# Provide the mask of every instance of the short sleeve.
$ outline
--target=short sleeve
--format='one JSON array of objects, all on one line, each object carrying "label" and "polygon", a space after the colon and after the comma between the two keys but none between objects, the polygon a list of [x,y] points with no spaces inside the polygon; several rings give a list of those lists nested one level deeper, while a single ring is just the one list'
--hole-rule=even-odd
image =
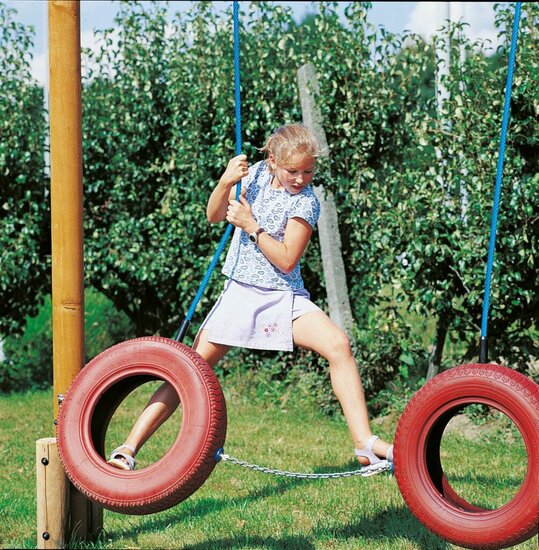
[{"label": "short sleeve", "polygon": [[290,213],[289,218],[298,217],[303,219],[309,223],[313,228],[315,227],[320,215],[320,203],[311,188],[309,188],[310,193],[298,196],[295,204]]},{"label": "short sleeve", "polygon": [[264,161],[260,161],[249,167],[249,171],[248,175],[241,179],[241,183],[244,188],[248,189],[252,182],[260,175],[264,168],[265,163]]}]

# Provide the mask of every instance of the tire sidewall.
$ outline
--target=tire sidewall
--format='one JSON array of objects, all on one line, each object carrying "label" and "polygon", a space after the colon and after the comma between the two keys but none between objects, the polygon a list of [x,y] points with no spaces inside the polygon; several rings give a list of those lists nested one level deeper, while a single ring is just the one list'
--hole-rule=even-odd
[{"label": "tire sidewall", "polygon": [[[455,543],[471,547],[500,548],[504,541],[513,544],[530,537],[538,521],[539,493],[539,483],[536,473],[539,467],[539,388],[523,375],[499,365],[462,365],[435,377],[416,394],[404,412],[398,425],[395,440],[395,475],[403,497],[412,511],[425,526],[441,537]],[[480,510],[464,509],[441,495],[430,477],[426,449],[429,436],[433,427],[442,415],[472,403],[481,403],[498,409],[510,418],[518,428],[525,444],[528,460],[526,475],[520,489],[509,502],[495,510]],[[493,546],[489,546],[491,541],[497,541]],[[535,500],[538,506],[531,505]]]},{"label": "tire sidewall", "polygon": [[[162,338],[151,337],[127,341],[104,352],[87,365],[75,379],[61,407],[58,425],[58,443],[61,457],[69,478],[86,495],[109,508],[118,511],[129,510],[129,513],[143,513],[150,506],[159,507],[159,502],[177,492],[185,493],[184,487],[189,486],[188,494],[192,494],[205,480],[209,472],[200,479],[200,470],[213,470],[215,449],[223,446],[226,428],[226,410],[222,395],[216,400],[207,389],[208,379],[219,387],[213,371],[201,357],[192,350],[174,341]],[[92,418],[102,395],[130,377],[141,375],[168,382],[178,394],[182,408],[182,420],[178,435],[171,447],[161,459],[145,468],[128,472],[112,467],[97,453],[92,437]],[[215,407],[225,411],[224,426],[215,426],[214,411]]]}]

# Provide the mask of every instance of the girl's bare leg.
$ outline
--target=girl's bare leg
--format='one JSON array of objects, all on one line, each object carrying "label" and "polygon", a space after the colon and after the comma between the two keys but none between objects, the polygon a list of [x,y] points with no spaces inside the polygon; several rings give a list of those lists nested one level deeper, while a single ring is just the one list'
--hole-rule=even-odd
[{"label": "girl's bare leg", "polygon": [[[165,382],[156,391],[148,402],[145,408],[137,420],[124,443],[129,445],[138,451],[157,429],[174,413],[180,402],[177,394],[174,388]],[[196,338],[193,347],[209,364],[213,368],[217,363],[227,352],[230,348],[227,346],[215,344],[207,341],[207,331],[201,330]],[[127,448],[121,448],[121,451],[131,456],[134,454]]]},{"label": "girl's bare leg", "polygon": [[[344,414],[355,448],[364,449],[368,440],[372,436],[364,394],[358,368],[352,353],[348,336],[323,312],[315,311],[303,315],[293,322],[293,338],[296,345],[316,352],[323,356],[329,363],[331,384]],[[390,444],[379,439],[374,443],[373,451],[379,458],[386,458]],[[359,456],[358,461],[363,465],[369,465],[369,459]]]}]

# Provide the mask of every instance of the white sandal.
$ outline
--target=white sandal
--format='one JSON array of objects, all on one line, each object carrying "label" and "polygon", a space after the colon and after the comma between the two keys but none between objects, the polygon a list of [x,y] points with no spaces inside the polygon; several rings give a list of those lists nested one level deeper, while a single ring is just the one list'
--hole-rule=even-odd
[{"label": "white sandal", "polygon": [[[134,448],[127,444],[123,444],[112,451],[110,458],[107,463],[117,468],[130,471],[135,469],[136,463],[134,457],[127,454],[121,452],[120,449],[125,448],[129,450],[134,454],[136,451]],[[121,460],[119,459],[124,459],[125,461]]]},{"label": "white sandal", "polygon": [[355,449],[355,453],[356,457],[367,458],[370,462],[369,466],[380,463],[385,460],[392,463],[393,461],[393,444],[389,447],[387,455],[387,459],[382,459],[375,455],[372,449],[375,441],[379,439],[379,436],[374,435],[369,438],[365,449]]}]

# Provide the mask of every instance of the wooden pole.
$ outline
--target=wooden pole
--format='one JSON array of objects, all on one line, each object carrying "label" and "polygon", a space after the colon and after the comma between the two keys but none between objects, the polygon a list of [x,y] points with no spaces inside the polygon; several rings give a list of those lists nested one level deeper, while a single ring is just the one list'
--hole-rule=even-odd
[{"label": "wooden pole", "polygon": [[52,259],[53,368],[54,390],[54,417],[58,415],[58,396],[65,393],[84,363],[83,248],[82,223],[82,133],[80,35],[80,1],[68,1],[50,0],[49,5],[50,128]]},{"label": "wooden pole", "polygon": [[68,508],[69,504],[68,497],[68,482],[58,454],[56,439],[51,437],[39,439],[36,443],[36,471],[37,493],[37,549],[53,549],[62,548],[67,527]]},{"label": "wooden pole", "polygon": [[[341,241],[338,222],[338,216],[333,196],[330,190],[319,185],[313,188],[315,193],[321,204],[321,214],[318,222],[319,236],[330,318],[340,327],[352,337],[353,317],[349,297],[344,264],[341,251]],[[304,124],[312,130],[325,156],[329,156],[329,149],[325,132],[322,123],[322,116],[319,107],[316,103],[316,97],[319,93],[318,79],[314,66],[309,63],[300,67],[297,75],[303,119]]]},{"label": "wooden pole", "polygon": [[[64,395],[84,364],[84,321],[82,145],[81,65],[80,50],[80,0],[48,0],[49,51],[49,87],[51,199],[53,354],[54,419],[59,415],[59,396]],[[67,480],[62,467],[63,481],[59,474],[48,480],[44,499],[38,500],[38,548],[60,548],[73,537],[84,540],[94,539],[102,530],[103,519],[102,508],[88,501]],[[40,519],[49,515],[50,509],[62,516],[55,521],[54,545],[40,546],[44,540]],[[64,495],[64,485],[69,489],[67,504],[57,504],[57,495]],[[53,456],[60,462],[55,444],[49,448],[49,465]]]}]

